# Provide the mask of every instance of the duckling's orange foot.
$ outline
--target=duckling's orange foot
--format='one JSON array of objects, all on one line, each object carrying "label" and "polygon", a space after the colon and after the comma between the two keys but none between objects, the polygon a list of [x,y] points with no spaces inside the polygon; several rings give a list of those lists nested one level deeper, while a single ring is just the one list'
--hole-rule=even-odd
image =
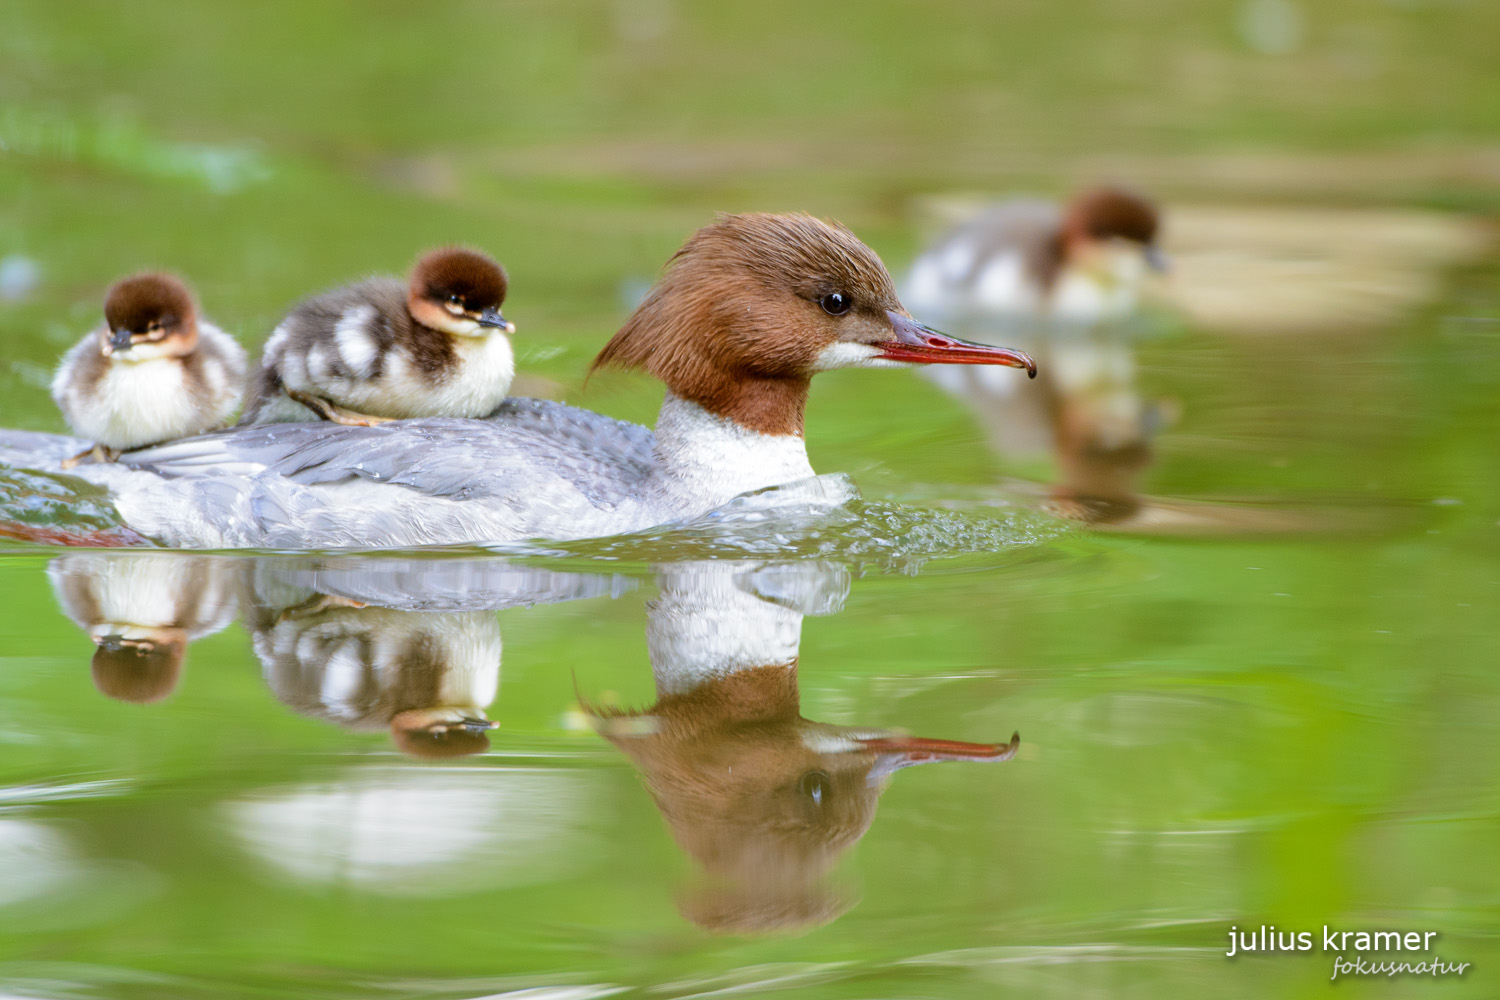
[{"label": "duckling's orange foot", "polygon": [[61,464],[61,469],[68,470],[74,468],[81,464],[110,463],[117,461],[121,451],[98,444],[65,460]]},{"label": "duckling's orange foot", "polygon": [[340,608],[360,609],[367,607],[365,603],[336,595],[322,594],[315,594],[307,600],[283,610],[278,616],[277,624],[303,617],[309,617],[331,609]]},{"label": "duckling's orange foot", "polygon": [[319,416],[328,421],[347,426],[373,426],[387,422],[393,419],[383,417],[359,413],[340,406],[322,397],[298,390],[287,389],[286,392],[289,397],[305,406]]}]

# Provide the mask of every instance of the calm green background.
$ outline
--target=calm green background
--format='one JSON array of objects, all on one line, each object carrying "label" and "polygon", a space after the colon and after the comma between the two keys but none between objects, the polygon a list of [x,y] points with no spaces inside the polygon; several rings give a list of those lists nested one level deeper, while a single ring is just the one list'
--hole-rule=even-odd
[{"label": "calm green background", "polygon": [[[1208,511],[1270,511],[1293,529],[1174,538],[1094,532],[1048,519],[1010,477],[1046,481],[1047,463],[1002,462],[960,405],[906,372],[820,376],[807,419],[814,466],[852,474],[867,497],[942,512],[954,558],[882,558],[864,539],[829,551],[860,571],[843,613],[806,622],[799,666],[806,717],[973,741],[1023,733],[1019,759],[996,767],[945,765],[899,773],[839,876],[859,903],[823,929],[764,938],[712,937],[683,920],[674,901],[692,874],[630,766],[600,739],[564,725],[576,691],[640,706],[653,696],[642,632],[654,561],[702,551],[581,549],[561,565],[638,582],[620,597],[499,612],[506,648],[493,753],[443,768],[399,758],[387,740],[296,715],[275,701],[238,626],[197,643],[174,697],[147,707],[108,701],[88,681],[89,641],[58,611],[43,573],[51,553],[18,547],[0,561],[0,822],[47,830],[68,849],[51,869],[18,853],[0,874],[0,991],[37,997],[528,997],[762,995],[850,997],[1147,996],[1490,995],[1500,953],[1500,755],[1493,735],[1500,706],[1500,263],[1489,259],[1445,276],[1442,297],[1376,329],[1282,338],[1223,337],[1158,313],[1139,352],[1144,390],[1181,404],[1144,487]],[[1495,212],[1500,7],[1472,0],[1336,0],[1292,5],[1188,2],[846,3],[67,3],[0,0],[0,255],[23,254],[42,268],[35,294],[0,304],[0,426],[61,430],[44,387],[58,354],[96,321],[102,291],[118,274],[160,265],[190,276],[210,316],[253,346],[300,295],[366,272],[399,272],[426,245],[469,241],[506,262],[521,365],[582,405],[649,422],[660,390],[624,376],[582,385],[586,364],[669,253],[716,210],[799,209],[842,218],[898,268],[920,245],[919,197],[953,191],[1061,193],[1096,174],[1136,176],[1165,198]],[[392,777],[525,791],[556,819],[556,837],[495,837],[471,884],[400,897],[348,881],[280,878],[237,839],[228,802],[313,785]],[[1327,955],[1223,958],[1227,930],[1260,926],[1438,930],[1441,956],[1474,964],[1462,980],[1329,983]],[[1253,25],[1291,12],[1299,26],[1289,51],[1269,51]]]}]

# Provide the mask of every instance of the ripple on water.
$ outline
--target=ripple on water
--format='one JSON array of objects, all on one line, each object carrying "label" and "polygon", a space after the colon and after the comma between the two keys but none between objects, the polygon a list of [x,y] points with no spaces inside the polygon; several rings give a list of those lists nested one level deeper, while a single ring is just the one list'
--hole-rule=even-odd
[{"label": "ripple on water", "polygon": [[[937,558],[1009,551],[1045,542],[1069,530],[1067,523],[1036,509],[975,503],[964,508],[916,507],[894,502],[864,500],[848,476],[834,474],[746,494],[695,520],[663,525],[624,535],[566,541],[536,540],[483,546],[496,554],[577,559],[589,561],[651,563],[703,558],[822,559],[885,571],[912,571]],[[150,545],[123,523],[104,489],[74,478],[0,466],[0,537],[55,544],[86,545]]]},{"label": "ripple on water", "polygon": [[34,471],[0,466],[0,537],[57,544],[121,545],[146,544],[146,540],[124,524],[105,490],[75,477],[56,476]]},{"label": "ripple on water", "polygon": [[863,500],[847,475],[822,475],[803,482],[746,494],[692,522],[665,525],[630,534],[538,546],[499,547],[499,551],[569,556],[613,561],[664,562],[687,559],[760,558],[815,558],[883,571],[915,571],[932,559],[1009,551],[1041,544],[1070,530],[1067,523],[1035,509],[974,504],[966,509],[914,507],[896,502]]}]

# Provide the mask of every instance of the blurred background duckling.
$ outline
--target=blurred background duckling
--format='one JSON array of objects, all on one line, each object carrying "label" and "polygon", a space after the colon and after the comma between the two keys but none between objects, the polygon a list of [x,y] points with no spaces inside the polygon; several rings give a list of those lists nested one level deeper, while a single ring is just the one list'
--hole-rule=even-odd
[{"label": "blurred background duckling", "polygon": [[929,368],[922,373],[965,402],[979,420],[995,452],[1019,459],[1051,453],[1058,468],[1051,499],[1057,513],[1099,525],[1129,520],[1142,508],[1138,482],[1151,463],[1153,434],[1177,417],[1175,403],[1148,399],[1138,385],[1133,318],[1148,274],[1167,270],[1161,247],[1162,216],[1154,201],[1126,188],[1103,186],[1082,191],[1064,205],[1033,199],[1016,199],[980,209],[946,229],[920,254],[909,271],[902,298],[959,336],[984,342],[1018,344],[1037,360],[1038,379],[1021,387],[979,368]]},{"label": "blurred background duckling", "polygon": [[199,316],[191,293],[181,281],[168,274],[150,273],[127,278],[114,285],[105,296],[105,325],[82,339],[63,357],[50,389],[73,433],[93,441],[95,446],[66,462],[68,468],[85,460],[112,461],[123,451],[209,431],[229,421],[245,389],[246,354],[233,338]]},{"label": "blurred background duckling", "polygon": [[276,697],[295,711],[359,731],[389,730],[394,746],[411,756],[435,758],[477,754],[489,748],[488,731],[499,725],[486,718],[486,709],[497,697],[502,650],[500,626],[493,611],[421,612],[368,605],[347,597],[309,591],[271,566],[251,566],[244,617],[266,680]]},{"label": "blurred background duckling", "polygon": [[172,693],[179,682],[188,643],[224,629],[233,621],[237,610],[236,593],[228,561],[216,557],[184,555],[178,552],[76,552],[60,556],[48,563],[48,575],[61,608],[87,634],[96,646],[91,665],[94,686],[109,698],[138,703],[158,702]]},{"label": "blurred background duckling", "polygon": [[1135,310],[1143,277],[1151,270],[1165,271],[1168,263],[1158,244],[1160,221],[1158,208],[1148,198],[1124,188],[1107,186],[1084,190],[1064,206],[1038,199],[1013,199],[988,208],[942,233],[913,263],[901,297],[918,314],[946,324],[971,318],[993,325],[1009,320],[1026,328],[1039,318],[1084,325],[1123,319]]},{"label": "blurred background duckling", "polygon": [[507,395],[516,370],[509,336],[516,328],[499,312],[507,291],[507,276],[500,265],[481,252],[456,246],[430,251],[416,262],[407,284],[393,277],[376,277],[301,302],[269,337],[250,390],[242,423],[296,422],[323,419],[345,424],[370,425],[392,419],[438,416],[479,418],[492,412]]}]

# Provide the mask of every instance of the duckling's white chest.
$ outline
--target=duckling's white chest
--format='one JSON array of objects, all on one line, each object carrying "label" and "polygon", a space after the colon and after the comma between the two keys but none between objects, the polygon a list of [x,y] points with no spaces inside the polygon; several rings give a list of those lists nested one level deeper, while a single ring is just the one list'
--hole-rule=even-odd
[{"label": "duckling's white chest", "polygon": [[1139,253],[1128,251],[1112,251],[1089,267],[1064,269],[1051,295],[1050,312],[1053,318],[1066,322],[1084,325],[1121,320],[1131,314],[1136,306],[1141,282],[1144,276],[1144,265]]},{"label": "duckling's white chest", "polygon": [[338,715],[359,715],[358,702],[369,695],[371,682],[380,690],[399,688],[407,671],[439,673],[438,689],[429,693],[433,705],[403,707],[488,706],[497,697],[502,648],[500,629],[492,612],[437,614],[377,609],[341,613],[297,636],[298,659],[322,668],[318,699]]},{"label": "duckling's white chest", "polygon": [[331,378],[321,383],[311,365],[315,390],[325,392],[337,402],[364,413],[397,418],[438,416],[478,418],[490,414],[506,396],[514,375],[514,357],[509,338],[501,333],[482,337],[451,337],[454,353],[450,363],[436,373],[422,369],[412,352],[398,343],[385,356],[380,375],[372,378]]},{"label": "duckling's white chest", "polygon": [[457,363],[437,386],[430,390],[437,409],[435,415],[473,417],[482,417],[492,412],[508,394],[515,371],[513,350],[508,336],[497,333],[482,337],[454,337]]},{"label": "duckling's white chest", "polygon": [[67,414],[75,430],[83,436],[110,447],[127,449],[181,437],[202,429],[202,404],[195,398],[184,365],[176,358],[162,358],[136,362],[121,362],[110,365],[95,385],[83,393]]}]

